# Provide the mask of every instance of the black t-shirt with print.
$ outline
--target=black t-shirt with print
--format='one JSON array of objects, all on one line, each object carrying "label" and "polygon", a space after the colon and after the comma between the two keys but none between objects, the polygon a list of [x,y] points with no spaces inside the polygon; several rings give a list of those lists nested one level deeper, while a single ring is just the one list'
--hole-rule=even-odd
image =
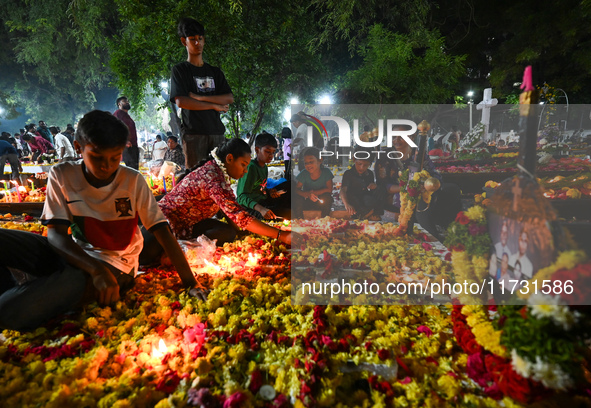
[{"label": "black t-shirt with print", "polygon": [[[212,66],[206,63],[200,68],[186,61],[173,66],[171,74],[171,87],[170,100],[175,104],[175,98],[179,96],[185,96],[189,97],[190,92],[200,95],[219,95],[233,93],[223,73],[220,68]],[[213,110],[192,110],[182,109],[181,119],[183,131],[189,134],[223,135],[225,131],[225,127],[222,123],[220,117],[220,112]]]}]

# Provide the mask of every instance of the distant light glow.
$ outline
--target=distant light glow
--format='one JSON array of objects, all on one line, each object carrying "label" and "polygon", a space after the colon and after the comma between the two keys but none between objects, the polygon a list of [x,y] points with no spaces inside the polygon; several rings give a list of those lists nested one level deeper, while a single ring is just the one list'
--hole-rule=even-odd
[{"label": "distant light glow", "polygon": [[168,82],[164,81],[160,83],[160,86],[164,89],[168,89]]},{"label": "distant light glow", "polygon": [[4,108],[0,107],[0,115],[4,114],[5,110]]},{"label": "distant light glow", "polygon": [[330,96],[328,95],[322,95],[318,101],[319,104],[332,104],[332,101]]},{"label": "distant light glow", "polygon": [[291,109],[290,107],[286,107],[283,113],[283,117],[287,123],[288,122],[289,122],[291,118]]},{"label": "distant light glow", "polygon": [[469,91],[467,94],[467,96],[471,97],[475,94],[474,93],[473,91]]},{"label": "distant light glow", "polygon": [[290,104],[299,104],[299,102],[298,98],[294,97],[292,99],[291,97]]}]

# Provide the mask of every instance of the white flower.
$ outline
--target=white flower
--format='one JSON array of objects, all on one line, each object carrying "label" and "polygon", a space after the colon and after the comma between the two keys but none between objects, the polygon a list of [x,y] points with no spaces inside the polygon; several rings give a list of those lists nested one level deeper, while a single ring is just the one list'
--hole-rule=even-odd
[{"label": "white flower", "polygon": [[567,373],[565,373],[559,365],[547,363],[537,356],[536,361],[532,368],[533,373],[532,378],[537,381],[542,383],[547,388],[559,390],[565,390],[572,387],[574,385],[573,381]]},{"label": "white flower", "polygon": [[224,175],[225,180],[229,186],[231,183],[231,179],[226,169],[225,164],[221,161],[217,155],[217,147],[212,150],[211,154],[215,162],[221,170]]},{"label": "white flower", "polygon": [[571,311],[567,305],[561,303],[565,301],[558,296],[554,297],[538,293],[533,295],[528,299],[528,303],[530,303],[530,311],[533,316],[539,319],[546,317],[553,321],[556,325],[561,327],[565,330],[570,330],[580,317],[580,313]]},{"label": "white flower", "polygon": [[531,362],[523,358],[519,355],[514,348],[511,352],[511,364],[514,370],[520,375],[525,378],[529,378],[531,374],[532,366]]}]

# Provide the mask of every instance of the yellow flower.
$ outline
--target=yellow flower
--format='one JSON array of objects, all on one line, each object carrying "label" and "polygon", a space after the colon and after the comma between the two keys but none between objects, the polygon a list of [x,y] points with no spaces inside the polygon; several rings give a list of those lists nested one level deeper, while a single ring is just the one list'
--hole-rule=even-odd
[{"label": "yellow flower", "polygon": [[447,399],[451,399],[455,397],[459,394],[461,390],[461,386],[457,380],[449,375],[445,374],[441,375],[437,381],[437,386],[440,391],[447,396]]},{"label": "yellow flower", "polygon": [[485,209],[481,206],[473,206],[464,212],[464,213],[471,221],[478,222],[485,222],[486,220],[486,213]]}]

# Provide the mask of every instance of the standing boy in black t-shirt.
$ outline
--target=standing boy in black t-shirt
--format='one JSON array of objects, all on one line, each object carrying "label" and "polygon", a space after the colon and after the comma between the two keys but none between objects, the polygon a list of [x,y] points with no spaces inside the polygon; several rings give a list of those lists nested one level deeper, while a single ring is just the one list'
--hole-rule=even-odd
[{"label": "standing boy in black t-shirt", "polygon": [[182,109],[181,120],[181,134],[187,169],[189,169],[207,157],[210,151],[224,141],[225,127],[220,120],[220,112],[228,112],[229,104],[233,102],[232,91],[220,68],[211,66],[203,61],[203,48],[205,43],[204,28],[200,23],[191,18],[182,18],[178,25],[178,34],[183,45],[187,51],[188,57],[186,61],[174,66],[171,75],[171,87],[170,100]]}]

